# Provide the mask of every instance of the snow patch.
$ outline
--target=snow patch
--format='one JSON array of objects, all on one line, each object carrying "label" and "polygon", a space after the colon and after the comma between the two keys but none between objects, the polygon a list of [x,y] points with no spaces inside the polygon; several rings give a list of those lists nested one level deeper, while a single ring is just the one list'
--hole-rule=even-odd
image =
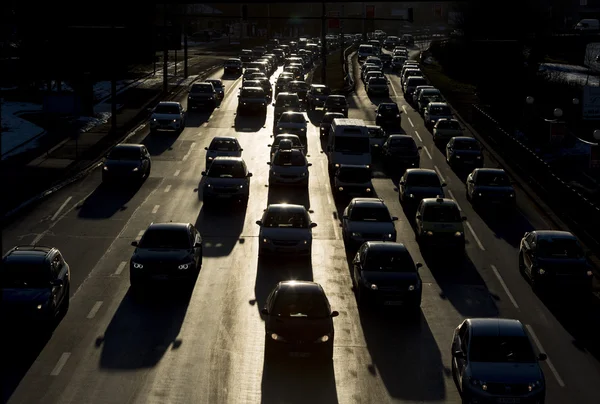
[{"label": "snow patch", "polygon": [[[2,127],[1,137],[2,159],[11,155],[28,150],[37,146],[36,140],[30,141],[30,140],[42,134],[45,130],[31,122],[18,116],[24,113],[34,112],[38,112],[42,111],[42,105],[38,104],[22,102],[4,102],[2,99],[1,106],[1,129]],[[29,142],[21,148],[17,147],[25,142]],[[17,151],[12,149],[18,148]]]},{"label": "snow patch", "polygon": [[600,77],[594,76],[595,72],[592,70],[583,66],[554,63],[544,63],[540,64],[539,71],[548,74],[549,78],[554,81],[563,80],[574,84],[583,85],[587,84],[594,86],[600,86]]}]

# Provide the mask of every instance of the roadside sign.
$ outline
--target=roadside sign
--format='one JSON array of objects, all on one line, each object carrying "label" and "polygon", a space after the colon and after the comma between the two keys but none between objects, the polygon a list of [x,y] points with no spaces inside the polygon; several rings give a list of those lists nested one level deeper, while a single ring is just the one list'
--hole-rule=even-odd
[{"label": "roadside sign", "polygon": [[582,116],[584,120],[600,120],[600,87],[585,86],[584,89],[583,103],[583,107]]}]

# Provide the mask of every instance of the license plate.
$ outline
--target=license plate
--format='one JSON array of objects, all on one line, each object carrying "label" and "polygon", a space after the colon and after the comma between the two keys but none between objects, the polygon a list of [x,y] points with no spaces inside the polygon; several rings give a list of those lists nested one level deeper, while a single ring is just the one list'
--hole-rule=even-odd
[{"label": "license plate", "polygon": [[230,198],[231,196],[232,195],[224,194],[220,194],[216,197],[225,199],[227,198]]},{"label": "license plate", "polygon": [[401,301],[386,301],[385,300],[384,305],[389,306],[399,306],[403,305],[403,302]]},{"label": "license plate", "polygon": [[168,278],[168,276],[166,275],[153,275],[152,278],[154,280],[167,280]]},{"label": "license plate", "polygon": [[518,398],[498,398],[497,401],[498,403],[507,404],[515,404],[520,403],[520,399]]},{"label": "license plate", "polygon": [[290,352],[289,355],[291,357],[302,358],[309,357],[310,355],[310,353],[306,352]]}]

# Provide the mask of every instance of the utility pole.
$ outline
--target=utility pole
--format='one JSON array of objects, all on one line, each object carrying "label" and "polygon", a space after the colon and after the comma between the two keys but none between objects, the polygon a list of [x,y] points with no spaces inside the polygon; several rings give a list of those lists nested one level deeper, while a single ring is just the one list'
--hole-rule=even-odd
[{"label": "utility pole", "polygon": [[267,5],[267,18],[268,16],[267,23],[267,42],[271,37],[271,5],[269,2]]},{"label": "utility pole", "polygon": [[[117,131],[117,77],[117,69],[113,64],[111,75],[111,126],[110,130],[111,134],[115,135]],[[113,50],[117,48],[117,31],[113,21],[111,28],[111,34],[112,48]],[[119,55],[115,55],[117,59]]]},{"label": "utility pole", "polygon": [[167,3],[163,3],[163,14],[164,12],[163,21],[163,33],[162,37],[163,43],[163,92],[166,93],[168,92],[168,40],[167,35],[168,37],[167,22]]},{"label": "utility pole", "polygon": [[326,10],[326,4],[324,1],[322,4],[322,22],[321,31],[322,53],[322,60],[321,65],[322,73],[321,78],[322,84],[326,84],[327,74],[327,47],[326,32],[327,28],[326,23],[327,25]]},{"label": "utility pole", "polygon": [[184,79],[187,79],[188,75],[188,44],[187,23],[188,22],[187,15],[187,11],[188,5],[184,4],[183,26],[184,48]]},{"label": "utility pole", "polygon": [[366,41],[367,38],[366,33],[366,7],[364,2],[362,2],[362,37],[363,41]]},{"label": "utility pole", "polygon": [[342,3],[341,7],[339,23],[340,31],[340,41],[341,51],[340,56],[342,66],[344,63],[344,18],[343,20],[344,14],[344,6]]}]

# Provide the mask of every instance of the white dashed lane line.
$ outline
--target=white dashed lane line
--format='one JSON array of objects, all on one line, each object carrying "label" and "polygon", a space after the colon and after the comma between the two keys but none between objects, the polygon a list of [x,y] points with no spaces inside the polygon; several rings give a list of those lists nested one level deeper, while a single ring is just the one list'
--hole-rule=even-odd
[{"label": "white dashed lane line", "polygon": [[181,171],[182,170],[176,170],[176,172],[174,174],[175,177],[179,176],[179,175]]},{"label": "white dashed lane line", "polygon": [[422,139],[417,131],[415,131],[415,134],[421,143],[422,141],[423,143]]},{"label": "white dashed lane line", "polygon": [[118,266],[114,274],[116,275],[120,275],[124,269],[126,267],[127,263],[126,261],[122,261]]},{"label": "white dashed lane line", "polygon": [[442,174],[441,173],[440,169],[436,166],[434,166],[434,169],[438,175],[442,183],[446,183],[446,182]]},{"label": "white dashed lane line", "polygon": [[403,105],[402,108],[405,114],[407,113],[407,110],[405,105]]},{"label": "white dashed lane line", "polygon": [[478,237],[475,232],[470,223],[468,221],[464,223],[466,224],[466,225],[476,242],[479,248],[483,251],[485,251],[485,249],[483,245]]},{"label": "white dashed lane line", "polygon": [[168,193],[171,189],[172,186],[171,185],[167,185],[164,191],[166,193]]},{"label": "white dashed lane line", "polygon": [[411,126],[412,127],[414,128],[415,126],[410,117],[409,116],[408,121]]},{"label": "white dashed lane line", "polygon": [[[545,362],[555,377],[558,383],[561,387],[565,387],[565,384],[553,364],[548,357]],[[539,351],[545,353],[543,348],[540,342],[531,325],[527,324],[526,327],[530,335]]]},{"label": "white dashed lane line", "polygon": [[69,196],[65,201],[59,208],[52,217],[51,220],[52,221],[56,220],[56,219],[72,198],[72,196]]},{"label": "white dashed lane line", "polygon": [[495,265],[491,265],[491,268],[494,273],[498,279],[505,292],[509,298],[509,299],[513,305],[516,309],[520,309],[515,299],[505,283],[502,277],[497,269]]},{"label": "white dashed lane line", "polygon": [[68,352],[64,352],[59,359],[57,363],[53,369],[50,374],[52,376],[58,376],[67,362],[72,353]]},{"label": "white dashed lane line", "polygon": [[94,305],[90,311],[87,316],[87,319],[91,319],[95,317],[95,316],[99,310],[103,303],[102,301],[97,301]]},{"label": "white dashed lane line", "polygon": [[460,212],[461,210],[462,212],[462,209],[458,203],[458,202],[455,197],[451,190],[449,190],[447,191],[450,197],[450,198],[454,200]]},{"label": "white dashed lane line", "polygon": [[425,146],[423,146],[423,149],[426,153],[430,160],[431,158],[432,160],[432,156],[429,151],[427,147]]},{"label": "white dashed lane line", "polygon": [[156,214],[158,211],[160,207],[160,205],[155,205],[152,211],[153,214]]}]

